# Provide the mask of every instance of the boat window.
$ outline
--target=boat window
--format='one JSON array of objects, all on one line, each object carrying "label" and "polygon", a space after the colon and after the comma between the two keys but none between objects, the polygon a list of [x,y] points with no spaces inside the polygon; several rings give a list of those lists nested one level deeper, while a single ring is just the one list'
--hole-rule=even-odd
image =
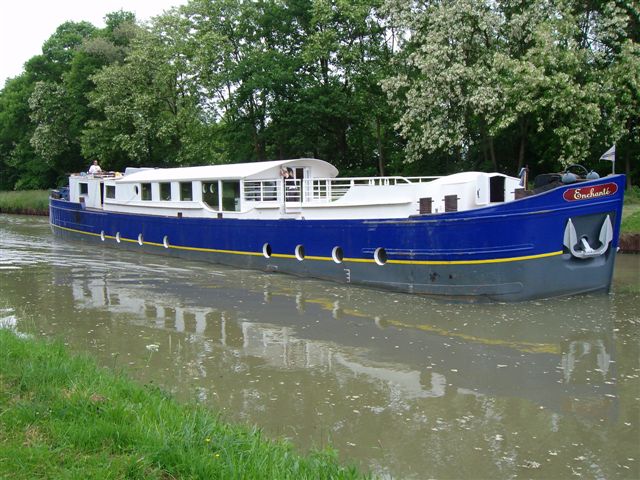
[{"label": "boat window", "polygon": [[419,212],[421,215],[424,214],[431,214],[433,209],[433,199],[430,197],[419,198]]},{"label": "boat window", "polygon": [[151,183],[142,183],[141,186],[141,199],[145,201],[150,201],[152,198]]},{"label": "boat window", "polygon": [[219,201],[218,182],[217,181],[213,182],[202,182],[202,198],[204,203],[210,207],[215,210],[219,210]]},{"label": "boat window", "polygon": [[262,201],[277,201],[278,184],[277,182],[264,181],[263,186]]},{"label": "boat window", "polygon": [[332,258],[334,262],[339,264],[343,262],[343,251],[341,247],[337,246],[332,249]]},{"label": "boat window", "polygon": [[240,181],[222,181],[222,209],[225,211],[240,211]]},{"label": "boat window", "polygon": [[387,262],[387,256],[386,251],[384,248],[380,247],[375,250],[374,255],[374,259],[377,264],[382,266],[383,265]]},{"label": "boat window", "polygon": [[160,184],[160,200],[165,201],[170,201],[171,199],[171,183],[165,182],[161,183]]},{"label": "boat window", "polygon": [[180,182],[180,200],[183,201],[192,201],[193,199],[192,182]]},{"label": "boat window", "polygon": [[88,184],[86,183],[79,183],[79,189],[80,195],[87,195],[88,193]]},{"label": "boat window", "polygon": [[304,246],[300,244],[301,245],[297,245],[295,249],[295,254],[296,258],[300,261],[303,261],[305,257],[305,253]]},{"label": "boat window", "polygon": [[458,199],[459,199],[457,195],[453,194],[454,195],[445,195],[444,200],[445,208],[445,212],[453,212],[458,211]]},{"label": "boat window", "polygon": [[106,198],[112,199],[115,199],[115,185],[106,185],[106,194],[105,192]]}]

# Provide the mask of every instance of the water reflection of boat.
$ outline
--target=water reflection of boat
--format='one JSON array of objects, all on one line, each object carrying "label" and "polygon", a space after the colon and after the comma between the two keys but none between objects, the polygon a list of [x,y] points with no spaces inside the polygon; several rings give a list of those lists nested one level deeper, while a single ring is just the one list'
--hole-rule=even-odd
[{"label": "water reflection of boat", "polygon": [[[131,327],[150,327],[183,335],[204,366],[204,358],[217,348],[230,349],[237,364],[228,368],[241,370],[243,358],[254,357],[276,369],[319,369],[368,379],[369,383],[405,399],[442,397],[452,390],[459,394],[498,396],[516,396],[555,410],[602,416],[614,405],[616,388],[613,355],[612,326],[605,323],[611,299],[597,295],[579,303],[569,299],[520,305],[443,305],[400,294],[388,296],[385,302],[362,301],[367,292],[354,289],[348,297],[335,297],[328,291],[270,277],[257,286],[258,276],[245,272],[232,272],[219,283],[195,274],[187,288],[182,282],[139,282],[114,275],[72,280],[74,303],[86,309],[108,308],[112,315],[125,314]],[[544,312],[551,308],[564,317],[562,322],[547,318]],[[422,319],[427,306],[428,319]]]}]

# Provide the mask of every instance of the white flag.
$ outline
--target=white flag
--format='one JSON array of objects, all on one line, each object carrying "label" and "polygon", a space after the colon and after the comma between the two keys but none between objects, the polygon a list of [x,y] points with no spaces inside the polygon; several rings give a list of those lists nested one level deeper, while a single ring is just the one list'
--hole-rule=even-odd
[{"label": "white flag", "polygon": [[615,149],[615,145],[614,145],[604,153],[600,158],[600,160],[605,160],[615,162],[615,153],[616,153]]}]

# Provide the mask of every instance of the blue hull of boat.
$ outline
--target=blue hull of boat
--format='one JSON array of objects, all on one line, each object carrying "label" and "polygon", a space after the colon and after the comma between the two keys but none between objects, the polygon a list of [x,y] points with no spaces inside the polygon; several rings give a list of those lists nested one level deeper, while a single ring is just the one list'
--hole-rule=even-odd
[{"label": "blue hull of boat", "polygon": [[[502,204],[468,211],[418,216],[407,219],[355,220],[250,220],[226,218],[209,219],[125,214],[85,208],[81,204],[52,198],[50,202],[50,222],[55,233],[68,238],[80,238],[111,246],[248,268],[279,272],[416,293],[510,301],[515,301],[609,289],[618,242],[625,177],[616,175],[594,181],[560,187],[541,194]],[[608,215],[613,228],[613,238],[607,250],[597,257],[584,259],[574,257],[563,244],[567,222],[574,224],[578,238],[584,237],[591,245],[597,244],[598,234]],[[337,264],[332,255],[336,246],[342,250],[342,262]],[[386,254],[376,260],[374,255],[380,247]],[[597,194],[607,185],[611,187],[608,194]],[[592,187],[596,194],[585,194]]]}]

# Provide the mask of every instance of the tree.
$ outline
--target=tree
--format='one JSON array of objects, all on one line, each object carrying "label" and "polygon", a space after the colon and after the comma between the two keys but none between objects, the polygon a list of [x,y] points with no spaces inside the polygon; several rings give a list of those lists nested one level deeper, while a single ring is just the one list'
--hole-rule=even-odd
[{"label": "tree", "polygon": [[30,121],[30,113],[28,100],[32,93],[34,86],[30,79],[28,74],[24,73],[16,77],[8,80],[0,94],[0,189],[7,190],[27,188],[42,188],[50,178],[47,166],[34,159],[35,155],[30,144],[30,139],[34,128]]},{"label": "tree", "polygon": [[31,110],[31,118],[36,127],[30,142],[36,154],[62,177],[70,172],[83,170],[88,163],[82,154],[80,143],[82,132],[88,122],[96,117],[96,113],[88,104],[87,96],[95,87],[90,77],[107,64],[123,61],[130,36],[122,33],[131,30],[129,22],[135,21],[133,14],[121,11],[107,16],[107,28],[101,31],[85,22],[75,23],[67,22],[60,26],[43,47],[43,56],[57,75],[47,80],[37,82],[29,102]]},{"label": "tree", "polygon": [[66,96],[64,88],[60,84],[47,82],[37,82],[29,100],[29,106],[32,112],[31,118],[36,126],[34,133],[31,139],[31,143],[35,150],[45,162],[52,164],[56,158],[67,151],[72,140],[68,133],[68,126],[71,119],[65,100]]},{"label": "tree", "polygon": [[631,186],[633,178],[640,179],[640,46],[636,43],[628,41],[622,47],[604,82],[607,100],[609,126],[607,138],[609,143],[617,143],[619,155],[621,153],[625,172],[627,176],[627,186]]},{"label": "tree", "polygon": [[398,27],[405,30],[399,73],[385,80],[385,88],[400,116],[397,126],[408,143],[408,161],[420,161],[430,154],[447,151],[459,160],[456,169],[491,163],[492,168],[515,170],[528,158],[530,163],[546,162],[547,167],[580,162],[593,156],[594,142],[607,120],[603,113],[602,76],[613,64],[604,65],[598,61],[608,24],[619,24],[612,2],[601,2],[598,11],[585,13],[581,2],[559,2],[508,0],[499,3],[486,0],[433,1],[410,3],[394,0],[387,0],[386,5]]},{"label": "tree", "polygon": [[176,44],[182,41],[179,19],[172,15],[166,15],[157,19],[151,31],[140,29],[131,43],[131,48],[123,64],[115,63],[103,69],[91,77],[97,86],[89,95],[91,107],[102,113],[100,118],[89,121],[82,139],[83,154],[99,159],[107,168],[120,169],[130,165],[166,166],[207,162],[211,160],[212,144],[207,133],[208,126],[202,122],[196,87],[187,73],[184,54]]},{"label": "tree", "polygon": [[[381,2],[368,0],[347,1],[343,0],[317,0],[312,3],[312,13],[310,33],[305,40],[303,52],[309,74],[314,78],[312,90],[318,91],[320,97],[328,98],[335,108],[325,110],[329,117],[317,119],[321,123],[337,129],[335,135],[341,140],[338,144],[341,150],[336,153],[341,164],[349,169],[384,174],[386,166],[386,153],[392,149],[392,113],[385,99],[380,85],[381,79],[391,73],[392,35],[380,8]],[[340,101],[331,101],[335,97]]]},{"label": "tree", "polygon": [[195,0],[180,10],[188,33],[189,70],[202,91],[201,104],[219,122],[229,161],[300,156],[312,156],[329,159],[340,166],[353,170],[374,171],[376,156],[379,169],[384,170],[384,150],[390,150],[393,135],[385,135],[392,122],[378,82],[388,67],[391,51],[387,44],[386,31],[375,4],[367,1],[275,0],[260,2],[209,1]]},{"label": "tree", "polygon": [[92,36],[96,31],[96,27],[87,22],[65,22],[58,27],[53,35],[43,44],[42,48],[43,56],[51,67],[55,77],[50,80],[60,80],[63,73],[67,71],[69,66],[79,47],[83,44],[84,40]]},{"label": "tree", "polygon": [[456,2],[440,1],[430,2],[423,8],[409,8],[406,4],[395,10],[396,3],[388,2],[387,7],[393,14],[401,29],[408,31],[409,39],[405,43],[404,67],[402,73],[386,80],[384,85],[396,109],[403,112],[397,125],[402,135],[408,139],[407,160],[416,161],[426,153],[447,151],[459,160],[468,160],[478,151],[488,151],[491,164],[497,169],[494,141],[502,97],[501,85],[493,80],[493,59],[500,46],[499,32],[502,20],[498,12],[483,0],[463,0]]},{"label": "tree", "polygon": [[181,17],[189,33],[182,48],[189,59],[189,68],[201,90],[199,102],[209,122],[219,122],[223,142],[228,146],[226,155],[228,161],[266,159],[269,139],[278,139],[277,135],[269,137],[269,127],[278,120],[272,116],[275,106],[283,99],[290,99],[296,83],[295,71],[300,67],[299,52],[299,2],[278,2],[274,1],[256,2],[216,1],[194,0],[181,9]]},{"label": "tree", "polygon": [[632,4],[625,2],[602,1],[593,3],[577,4],[574,13],[581,26],[578,36],[579,41],[588,47],[593,54],[592,62],[597,66],[592,73],[594,82],[598,85],[599,104],[602,121],[593,142],[596,151],[602,152],[613,144],[617,146],[618,159],[622,160],[623,169],[627,176],[627,182],[630,187],[633,179],[637,182],[640,176],[640,15]]}]

